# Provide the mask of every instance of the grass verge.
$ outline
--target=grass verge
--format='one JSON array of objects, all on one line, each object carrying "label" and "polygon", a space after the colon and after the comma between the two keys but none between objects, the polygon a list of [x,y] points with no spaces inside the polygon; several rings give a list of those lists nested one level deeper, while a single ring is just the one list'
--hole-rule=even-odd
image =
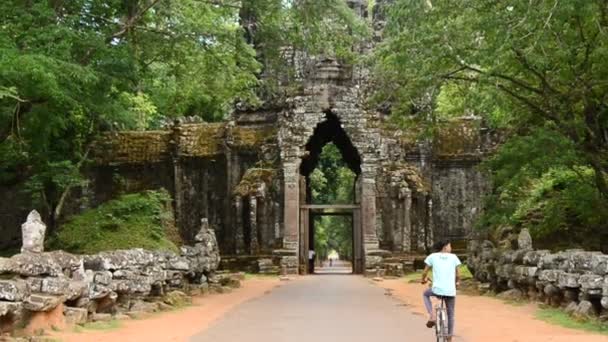
[{"label": "grass verge", "polygon": [[111,320],[109,321],[90,322],[82,325],[78,325],[74,327],[74,331],[78,333],[88,331],[86,330],[104,331],[108,331],[117,329],[121,327],[121,322],[117,320]]},{"label": "grass verge", "polygon": [[598,333],[604,335],[608,335],[608,325],[597,320],[581,321],[574,319],[561,309],[545,307],[541,307],[537,310],[535,315],[537,319],[556,325],[572,329],[588,331],[589,332]]}]

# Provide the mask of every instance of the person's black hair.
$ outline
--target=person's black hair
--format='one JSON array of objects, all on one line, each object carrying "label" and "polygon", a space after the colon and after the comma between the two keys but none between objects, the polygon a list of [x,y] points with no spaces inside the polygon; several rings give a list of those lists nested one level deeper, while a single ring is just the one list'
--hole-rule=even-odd
[{"label": "person's black hair", "polygon": [[449,244],[450,244],[450,241],[448,240],[440,240],[436,242],[435,243],[433,246],[433,251],[436,252],[440,252],[443,248]]}]

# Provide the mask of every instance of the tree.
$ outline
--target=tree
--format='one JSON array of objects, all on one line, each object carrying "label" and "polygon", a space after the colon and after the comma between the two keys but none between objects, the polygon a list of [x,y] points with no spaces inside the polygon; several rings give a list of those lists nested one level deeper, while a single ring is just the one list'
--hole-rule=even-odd
[{"label": "tree", "polygon": [[573,0],[559,1],[525,0],[503,1],[479,0],[397,0],[390,9],[385,40],[377,50],[375,69],[379,86],[374,101],[391,103],[392,116],[406,124],[416,124],[424,132],[433,132],[441,121],[450,117],[471,114],[480,115],[490,124],[504,133],[508,140],[484,166],[492,177],[494,189],[488,200],[487,210],[479,224],[493,227],[502,224],[530,226],[540,236],[567,234],[572,237],[571,230],[576,229],[584,235],[600,237],[605,225],[601,223],[608,201],[607,173],[608,169],[608,84],[605,80],[608,73],[608,2],[600,0]]},{"label": "tree", "polygon": [[[342,36],[326,30],[336,30],[342,33],[351,29],[344,23],[355,23],[352,13],[345,12],[346,4],[339,0],[324,0],[316,6],[310,1],[250,0],[118,0],[30,1],[8,0],[0,3],[0,142],[0,181],[13,183],[28,182],[27,188],[46,210],[52,228],[61,215],[63,206],[73,188],[83,185],[82,168],[86,165],[92,144],[102,131],[110,129],[153,129],[159,127],[162,119],[183,116],[199,116],[209,121],[222,120],[236,101],[256,102],[256,88],[265,82],[259,78],[264,63],[290,39],[299,37],[297,48],[306,51],[320,51],[320,47],[336,46],[323,37]],[[264,33],[255,41],[246,39],[245,22],[239,20],[239,15],[248,11],[255,13],[260,19],[259,33]],[[256,50],[261,43],[265,52],[263,61],[259,59]],[[336,25],[321,25],[327,18],[336,18]]]},{"label": "tree", "polygon": [[[312,192],[312,202],[326,204],[333,203],[354,203],[354,191],[355,175],[346,165],[338,148],[332,143],[324,147],[319,158],[318,167],[310,174],[310,185]],[[321,216],[315,218],[314,224],[315,230],[315,248],[319,256],[323,259],[333,250],[337,251],[341,257],[348,259],[352,258],[353,252],[352,220],[348,217],[338,216]]]},{"label": "tree", "polygon": [[377,98],[393,101],[393,112],[404,117],[423,111],[414,118],[434,125],[442,114],[437,109],[437,98],[443,89],[458,87],[470,110],[475,113],[485,115],[489,121],[508,126],[514,135],[527,135],[539,128],[549,130],[571,142],[574,150],[585,165],[593,169],[595,186],[605,200],[608,196],[606,173],[608,169],[608,84],[605,80],[608,75],[608,3],[602,0],[533,1],[449,0],[397,0],[391,10],[384,43],[378,50],[377,70],[382,86]]}]

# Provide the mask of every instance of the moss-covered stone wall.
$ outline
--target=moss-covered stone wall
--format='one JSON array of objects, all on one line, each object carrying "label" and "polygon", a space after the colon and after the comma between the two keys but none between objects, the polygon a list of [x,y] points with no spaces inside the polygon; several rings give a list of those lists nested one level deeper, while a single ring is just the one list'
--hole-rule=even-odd
[{"label": "moss-covered stone wall", "polygon": [[170,131],[147,131],[143,132],[131,131],[116,133],[109,133],[105,134],[98,140],[93,153],[95,162],[101,165],[105,165],[141,163],[152,163],[161,161],[169,158],[171,151],[170,145],[172,134]]}]

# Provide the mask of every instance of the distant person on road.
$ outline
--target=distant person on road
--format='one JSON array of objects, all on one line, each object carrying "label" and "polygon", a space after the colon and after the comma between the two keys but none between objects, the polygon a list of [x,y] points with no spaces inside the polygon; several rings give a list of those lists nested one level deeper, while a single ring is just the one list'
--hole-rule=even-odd
[{"label": "distant person on road", "polygon": [[462,264],[457,256],[451,253],[451,245],[449,241],[438,241],[433,247],[434,253],[430,254],[425,260],[425,268],[422,275],[422,284],[426,284],[428,280],[427,276],[430,270],[432,270],[432,286],[424,291],[423,296],[424,303],[429,316],[427,327],[431,328],[435,326],[436,320],[435,314],[430,297],[434,296],[436,297],[440,296],[445,297],[448,319],[448,342],[452,341],[454,327],[455,305],[456,289],[459,284],[460,277],[458,267]]},{"label": "distant person on road", "polygon": [[311,274],[314,273],[314,266],[315,256],[316,254],[314,250],[310,249],[308,252],[309,268],[309,272],[307,273]]}]

